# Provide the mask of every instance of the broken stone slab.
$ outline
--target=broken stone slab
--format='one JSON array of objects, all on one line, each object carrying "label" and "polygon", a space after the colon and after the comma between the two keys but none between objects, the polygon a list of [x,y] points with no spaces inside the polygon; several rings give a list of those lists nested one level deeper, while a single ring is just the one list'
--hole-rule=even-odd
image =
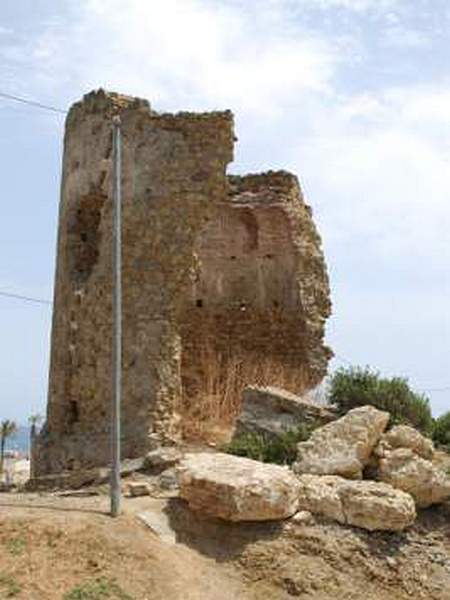
[{"label": "broken stone slab", "polygon": [[180,497],[187,501],[190,508],[206,515],[230,521],[264,521],[285,519],[293,515],[297,510],[300,485],[297,479],[288,468],[221,453],[187,454],[179,467]]},{"label": "broken stone slab", "polygon": [[250,433],[262,434],[269,437],[273,437],[295,429],[301,424],[312,425],[316,424],[322,425],[334,419],[334,413],[330,410],[306,400],[283,389],[274,387],[267,387],[249,386],[243,390],[242,397],[241,412],[236,421],[235,435]]},{"label": "broken stone slab", "polygon": [[143,462],[143,470],[152,474],[159,474],[166,470],[175,466],[182,459],[183,454],[176,446],[162,446],[147,453]]},{"label": "broken stone slab", "polygon": [[340,523],[354,526],[369,530],[401,531],[413,523],[416,516],[414,500],[410,495],[384,483],[368,481],[351,481],[338,476],[303,475],[298,478],[300,483],[299,504],[300,509],[335,520]]},{"label": "broken stone slab", "polygon": [[382,435],[377,447],[375,449],[375,454],[380,458],[386,455],[386,453],[398,448],[408,448],[423,459],[430,460],[433,458],[434,450],[433,442],[428,438],[424,436],[418,431],[410,426],[402,425],[397,425]]},{"label": "broken stone slab", "polygon": [[409,448],[399,448],[387,453],[380,459],[378,467],[378,479],[391,485],[395,488],[408,492],[414,499],[418,508],[424,508],[444,501],[450,498],[450,476],[431,462],[419,456]]},{"label": "broken stone slab", "polygon": [[293,464],[293,471],[299,474],[337,475],[351,479],[361,479],[364,467],[368,464],[372,451],[378,442],[388,423],[390,415],[371,406],[364,406],[353,409],[341,418],[315,430],[308,441],[299,443],[297,447],[298,451],[297,461]]},{"label": "broken stone slab", "polygon": [[168,515],[163,510],[149,509],[135,515],[137,519],[146,525],[156,535],[164,542],[168,544],[175,544],[177,540],[176,532],[172,529]]},{"label": "broken stone slab", "polygon": [[139,481],[140,482],[129,482],[125,485],[129,496],[134,497],[147,496],[151,494],[151,489],[147,482],[143,482]]},{"label": "broken stone slab", "polygon": [[[87,486],[108,483],[110,479],[110,469],[106,467],[89,469],[80,469],[73,471],[64,471],[56,474],[36,477],[30,479],[27,483],[26,488],[30,491],[60,489],[78,489]],[[120,462],[120,473],[121,477],[125,477],[143,469],[144,457],[140,457],[133,459],[126,459]]]}]

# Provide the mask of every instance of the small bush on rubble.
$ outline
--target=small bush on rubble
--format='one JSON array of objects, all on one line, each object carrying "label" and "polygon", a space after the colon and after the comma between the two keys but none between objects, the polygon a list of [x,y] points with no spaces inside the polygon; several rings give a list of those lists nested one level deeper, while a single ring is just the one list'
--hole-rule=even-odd
[{"label": "small bush on rubble", "polygon": [[388,411],[391,415],[391,425],[398,424],[406,424],[416,428],[425,434],[431,435],[433,427],[433,420],[428,398],[413,391],[410,387],[407,380],[399,377],[389,378],[382,378],[379,373],[368,368],[350,367],[338,369],[332,376],[330,381],[328,401],[331,405],[335,406],[340,414],[344,414],[355,407],[366,405],[371,405],[381,410]]},{"label": "small bush on rubble", "polygon": [[432,437],[435,444],[450,453],[450,410],[439,417],[435,419],[433,426],[433,430]]},{"label": "small bush on rubble", "polygon": [[308,439],[315,425],[300,424],[296,429],[288,431],[275,437],[268,437],[262,434],[254,433],[245,433],[237,436],[225,447],[225,451],[230,454],[249,458],[263,462],[284,465],[290,465],[295,461],[297,454],[297,444]]}]

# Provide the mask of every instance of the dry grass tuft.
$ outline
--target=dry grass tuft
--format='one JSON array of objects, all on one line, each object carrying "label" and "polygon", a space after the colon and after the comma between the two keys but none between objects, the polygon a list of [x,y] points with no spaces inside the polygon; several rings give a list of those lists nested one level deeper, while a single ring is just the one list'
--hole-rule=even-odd
[{"label": "dry grass tuft", "polygon": [[182,417],[184,439],[218,442],[228,441],[236,418],[240,410],[242,390],[248,385],[269,386],[276,386],[301,395],[307,387],[307,378],[301,368],[296,369],[276,361],[271,357],[260,358],[247,355],[241,356],[236,354],[224,356],[206,347],[198,357],[195,373],[183,377],[184,395],[180,412]]}]

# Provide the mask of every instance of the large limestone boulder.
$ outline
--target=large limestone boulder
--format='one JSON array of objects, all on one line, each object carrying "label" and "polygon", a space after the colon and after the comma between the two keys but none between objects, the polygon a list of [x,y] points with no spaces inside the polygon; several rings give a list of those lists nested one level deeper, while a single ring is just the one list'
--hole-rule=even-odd
[{"label": "large limestone boulder", "polygon": [[342,524],[352,525],[372,531],[377,530],[400,531],[411,525],[416,516],[415,505],[411,496],[384,483],[368,481],[350,481],[341,477],[333,476],[302,475],[298,478],[300,483],[299,506],[300,510],[304,510],[330,518]]},{"label": "large limestone boulder", "polygon": [[249,386],[243,390],[242,396],[241,411],[236,423],[235,435],[239,435],[243,433],[255,433],[262,434],[268,437],[273,437],[297,428],[301,423],[322,425],[334,419],[335,415],[331,410],[308,401],[283,389],[272,387]]},{"label": "large limestone boulder", "polygon": [[450,477],[445,471],[440,469],[431,462],[419,456],[409,448],[399,448],[385,454],[384,458],[380,459],[378,467],[378,479],[410,494],[414,499],[418,507],[423,508],[442,502],[450,498]]},{"label": "large limestone boulder", "polygon": [[349,411],[345,416],[314,431],[308,441],[299,443],[297,460],[293,467],[294,471],[300,474],[337,475],[352,479],[361,479],[363,469],[369,461],[371,453],[378,442],[388,423],[390,415],[371,406],[364,406]]},{"label": "large limestone boulder", "polygon": [[200,453],[196,454],[188,454],[180,464],[179,470],[180,497],[186,500],[192,509],[209,516],[217,517],[231,521],[260,521],[284,519],[293,515],[297,510],[300,485],[297,479],[288,468],[259,462],[244,458],[221,453]]},{"label": "large limestone boulder", "polygon": [[416,454],[424,459],[431,460],[433,456],[434,450],[433,442],[424,436],[418,431],[410,426],[402,425],[394,426],[394,427],[382,435],[379,443],[375,451],[376,456],[382,457],[394,449],[401,448],[409,448]]}]

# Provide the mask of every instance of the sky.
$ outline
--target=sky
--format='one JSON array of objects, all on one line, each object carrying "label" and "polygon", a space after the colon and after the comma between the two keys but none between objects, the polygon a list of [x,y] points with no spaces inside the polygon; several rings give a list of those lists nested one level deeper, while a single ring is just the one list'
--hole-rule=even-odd
[{"label": "sky", "polygon": [[[450,408],[450,69],[450,6],[447,0],[141,0],[2,0],[0,6],[0,91],[65,109],[91,89],[102,88],[147,98],[157,111],[232,109],[235,115],[238,142],[231,174],[285,168],[297,174],[321,234],[331,282],[333,314],[327,325],[327,341],[336,354],[330,370],[350,364],[374,367],[386,376],[406,376],[415,389],[428,394],[435,416]],[[64,116],[0,98],[0,154],[2,181],[0,204],[0,291],[52,300]],[[52,306],[0,297],[0,417],[24,422],[30,413],[45,413]]]}]

